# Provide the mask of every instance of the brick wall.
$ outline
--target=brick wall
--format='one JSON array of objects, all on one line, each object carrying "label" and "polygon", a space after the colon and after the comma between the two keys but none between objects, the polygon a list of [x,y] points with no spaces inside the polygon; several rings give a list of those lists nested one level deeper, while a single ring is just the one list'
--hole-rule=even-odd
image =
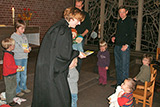
[{"label": "brick wall", "polygon": [[[33,14],[33,19],[30,20],[32,21],[29,21],[29,25],[41,26],[40,27],[41,38],[43,38],[43,37],[45,33],[48,29],[48,28],[59,20],[61,19],[62,15],[63,12],[66,7],[69,7],[73,5],[73,0],[0,0],[0,25],[12,25],[12,12],[11,8],[14,7],[15,9],[15,20],[19,19],[18,16],[19,13],[22,13],[24,8],[30,9]],[[36,13],[36,14],[34,13],[35,11]]]}]

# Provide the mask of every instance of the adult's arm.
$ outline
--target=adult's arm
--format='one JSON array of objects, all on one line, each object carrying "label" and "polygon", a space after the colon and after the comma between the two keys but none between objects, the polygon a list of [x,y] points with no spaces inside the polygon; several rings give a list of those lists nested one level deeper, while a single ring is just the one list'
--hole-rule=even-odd
[{"label": "adult's arm", "polygon": [[56,54],[55,67],[56,71],[62,71],[66,69],[68,69],[69,65],[73,59],[79,55],[79,51],[77,51],[73,50],[72,45],[72,34],[70,28],[62,26],[57,29],[54,30],[57,30],[53,33],[57,34],[56,47],[57,47],[56,52],[57,50]]}]

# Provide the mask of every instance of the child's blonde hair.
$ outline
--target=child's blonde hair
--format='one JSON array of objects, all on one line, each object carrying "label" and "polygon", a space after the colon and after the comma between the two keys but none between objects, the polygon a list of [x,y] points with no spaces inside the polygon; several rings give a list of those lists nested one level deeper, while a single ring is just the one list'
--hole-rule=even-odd
[{"label": "child's blonde hair", "polygon": [[15,45],[15,40],[11,38],[7,38],[3,40],[2,41],[2,46],[4,49],[8,49],[10,46]]},{"label": "child's blonde hair", "polygon": [[143,60],[145,58],[149,60],[149,64],[152,62],[153,58],[154,57],[150,54],[143,54]]},{"label": "child's blonde hair", "polygon": [[102,47],[105,46],[106,49],[108,47],[107,43],[103,40],[102,41],[101,40],[99,44],[101,48]]},{"label": "child's blonde hair", "polygon": [[130,90],[130,92],[133,92],[136,88],[136,84],[135,80],[134,80],[131,78],[130,78],[125,79],[129,82],[128,87]]}]

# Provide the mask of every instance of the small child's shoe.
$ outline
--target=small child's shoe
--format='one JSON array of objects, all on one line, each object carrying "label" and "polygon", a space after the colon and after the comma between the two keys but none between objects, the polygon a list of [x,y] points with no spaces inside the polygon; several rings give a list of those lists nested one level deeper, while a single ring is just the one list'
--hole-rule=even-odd
[{"label": "small child's shoe", "polygon": [[22,92],[18,92],[20,93],[16,94],[17,97],[21,97],[25,94]]},{"label": "small child's shoe", "polygon": [[10,106],[14,106],[18,104],[17,103],[13,101],[14,102],[9,103]]},{"label": "small child's shoe", "polygon": [[25,90],[21,90],[25,93],[30,93],[32,91],[28,89]]},{"label": "small child's shoe", "polygon": [[98,83],[98,85],[102,85],[102,83]]}]

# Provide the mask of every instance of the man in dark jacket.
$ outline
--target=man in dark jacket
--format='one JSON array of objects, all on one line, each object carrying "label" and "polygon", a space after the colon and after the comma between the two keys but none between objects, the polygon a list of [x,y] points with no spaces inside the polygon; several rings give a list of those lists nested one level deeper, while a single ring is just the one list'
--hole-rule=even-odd
[{"label": "man in dark jacket", "polygon": [[[86,16],[84,20],[80,25],[76,26],[76,31],[77,29],[78,34],[80,34],[83,38],[81,42],[82,42],[82,46],[84,46],[85,39],[87,34],[91,31],[91,23],[90,18],[88,13],[83,10],[82,9],[84,5],[83,2],[84,4],[84,0],[75,0],[75,7],[81,10],[85,15]],[[82,60],[78,58],[78,62],[77,67],[76,67],[79,72],[80,72],[82,61]]]},{"label": "man in dark jacket", "polygon": [[73,51],[72,46],[72,37],[71,28],[69,27],[75,28],[78,24],[84,20],[84,16],[80,10],[76,8],[72,7],[68,8],[64,11],[64,19],[61,20],[52,26],[47,32],[42,42],[39,53],[36,68],[35,78],[34,85],[34,90],[32,103],[32,107],[71,107],[71,97],[69,88],[67,80],[67,78],[69,66],[71,62],[75,57],[79,56],[81,58],[85,58],[84,53],[81,53],[77,51]]},{"label": "man in dark jacket", "polygon": [[120,18],[117,25],[117,31],[114,38],[113,36],[112,38],[112,42],[116,43],[115,44],[114,53],[115,58],[115,62],[117,78],[117,85],[121,85],[125,79],[129,77],[129,71],[130,55],[130,48],[131,42],[134,38],[135,36],[134,21],[129,17],[127,17],[128,11],[125,6],[122,6],[119,8],[119,12]]}]

